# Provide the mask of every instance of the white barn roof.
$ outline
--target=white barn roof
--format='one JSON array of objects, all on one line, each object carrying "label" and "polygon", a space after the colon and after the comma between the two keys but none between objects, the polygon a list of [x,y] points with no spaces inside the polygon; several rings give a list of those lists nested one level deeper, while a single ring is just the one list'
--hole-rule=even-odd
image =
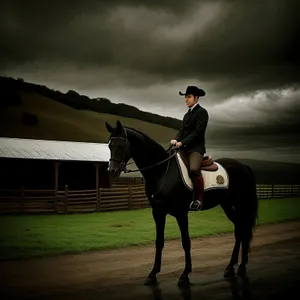
[{"label": "white barn roof", "polygon": [[78,142],[68,141],[46,140],[28,139],[14,138],[0,137],[0,158],[13,158],[30,159],[53,160],[83,161],[100,162],[108,162],[110,157],[110,151],[106,143],[98,143]]}]

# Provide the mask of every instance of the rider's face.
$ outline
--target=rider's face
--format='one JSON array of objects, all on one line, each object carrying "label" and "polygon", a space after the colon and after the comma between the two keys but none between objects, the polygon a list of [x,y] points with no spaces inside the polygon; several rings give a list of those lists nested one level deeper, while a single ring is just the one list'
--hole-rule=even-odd
[{"label": "rider's face", "polygon": [[189,107],[191,107],[198,102],[198,97],[191,94],[187,94],[185,98],[186,104]]}]

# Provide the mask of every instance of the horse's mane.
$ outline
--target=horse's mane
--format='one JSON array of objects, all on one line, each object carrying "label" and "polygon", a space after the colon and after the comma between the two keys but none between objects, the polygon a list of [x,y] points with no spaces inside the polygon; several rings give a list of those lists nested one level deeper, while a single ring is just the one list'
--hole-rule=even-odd
[{"label": "horse's mane", "polygon": [[166,155],[166,150],[158,143],[150,137],[145,133],[141,131],[131,127],[124,126],[125,129],[128,129],[133,131],[141,135],[142,135],[142,136],[146,141],[147,142],[153,146],[154,147],[155,147],[162,152],[164,152]]}]

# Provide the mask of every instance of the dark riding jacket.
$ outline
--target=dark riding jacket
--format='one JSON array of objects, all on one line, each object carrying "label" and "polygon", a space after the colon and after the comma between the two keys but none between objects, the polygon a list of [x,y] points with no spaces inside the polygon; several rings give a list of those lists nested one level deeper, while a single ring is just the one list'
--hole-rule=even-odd
[{"label": "dark riding jacket", "polygon": [[177,141],[182,143],[184,149],[189,153],[194,152],[198,152],[204,155],[206,151],[205,144],[205,134],[208,121],[209,117],[207,110],[201,107],[198,103],[193,109],[189,115],[189,111],[185,114],[179,131],[175,138]]}]

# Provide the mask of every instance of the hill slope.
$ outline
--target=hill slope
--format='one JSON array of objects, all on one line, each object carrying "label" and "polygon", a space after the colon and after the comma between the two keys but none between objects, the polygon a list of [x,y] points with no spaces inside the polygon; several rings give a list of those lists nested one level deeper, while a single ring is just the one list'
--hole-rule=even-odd
[{"label": "hill slope", "polygon": [[[159,125],[135,119],[118,116],[114,115],[83,110],[78,110],[32,92],[18,92],[22,100],[22,104],[10,106],[0,109],[0,136],[27,138],[33,138],[77,141],[94,142],[106,142],[109,136],[105,126],[105,120],[113,126],[118,119],[126,126],[130,126],[142,130],[160,143],[165,143],[176,134],[176,130]],[[28,112],[34,115],[38,118],[38,125],[34,126],[27,126],[22,121],[22,116],[24,112]]]},{"label": "hill slope", "polygon": [[180,120],[173,118],[139,110],[139,109],[133,106],[122,103],[112,103],[109,99],[101,97],[93,98],[77,93],[76,91],[70,90],[66,93],[51,89],[50,90],[47,86],[26,82],[21,78],[17,79],[6,77],[0,77],[0,84],[1,96],[0,107],[7,104],[13,100],[14,100],[14,94],[18,92],[35,93],[78,110],[86,110],[126,117],[129,118],[134,118],[142,121],[159,124],[160,125],[177,130],[180,126]]}]

